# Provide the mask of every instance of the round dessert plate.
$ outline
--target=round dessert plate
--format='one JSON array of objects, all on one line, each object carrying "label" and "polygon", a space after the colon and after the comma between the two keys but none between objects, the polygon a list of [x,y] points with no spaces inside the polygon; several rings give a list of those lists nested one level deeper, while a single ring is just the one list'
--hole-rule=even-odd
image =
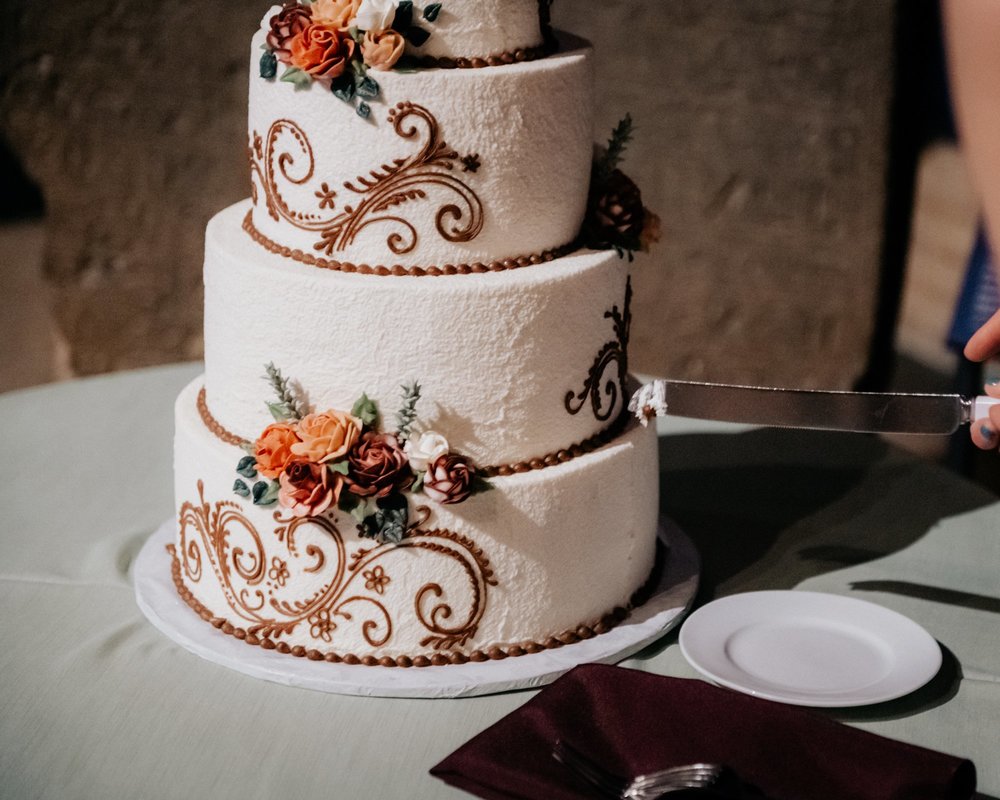
[{"label": "round dessert plate", "polygon": [[901,697],[926,684],[938,671],[943,660],[940,646],[928,632],[905,616],[875,604],[845,596],[803,591],[762,591],[723,597],[696,610],[683,625],[678,638],[683,655],[694,668],[717,684],[762,698],[797,705],[820,707],[846,707],[873,704]]},{"label": "round dessert plate", "polygon": [[315,662],[252,646],[223,634],[201,619],[177,594],[171,575],[171,559],[165,547],[174,540],[175,521],[167,521],[149,538],[132,565],[137,604],[156,628],[190,651],[210,661],[255,677],[293,686],[334,693],[386,697],[462,697],[539,687],[549,683],[576,665],[584,663],[617,663],[632,655],[677,625],[692,603],[698,587],[700,558],[691,540],[669,520],[661,519],[658,533],[661,545],[667,550],[655,588],[646,603],[632,611],[627,619],[607,633],[564,647],[498,661],[434,667],[410,668],[350,665]]}]

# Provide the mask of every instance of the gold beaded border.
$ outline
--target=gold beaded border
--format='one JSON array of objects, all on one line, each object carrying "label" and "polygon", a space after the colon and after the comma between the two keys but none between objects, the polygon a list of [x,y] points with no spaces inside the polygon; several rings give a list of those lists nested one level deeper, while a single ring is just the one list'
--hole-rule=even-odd
[{"label": "gold beaded border", "polygon": [[[582,441],[544,456],[510,464],[479,467],[479,471],[487,478],[500,477],[530,472],[564,463],[597,450],[618,436],[625,428],[629,420],[628,414],[623,412],[612,424],[597,434]],[[224,443],[245,449],[252,443],[227,430],[212,414],[208,407],[206,388],[202,385],[197,396],[197,408],[202,422],[209,431]]]},{"label": "gold beaded border", "polygon": [[528,641],[511,645],[497,645],[464,653],[459,652],[422,654],[414,656],[378,657],[371,655],[362,656],[323,651],[264,638],[233,625],[227,619],[215,615],[196,598],[183,582],[175,545],[170,544],[165,547],[172,559],[171,574],[177,593],[201,618],[222,632],[248,644],[313,661],[351,665],[407,668],[456,665],[499,660],[542,652],[587,640],[609,631],[627,619],[631,611],[645,603],[658,583],[666,560],[666,548],[657,542],[656,556],[652,570],[644,583],[632,596],[626,606],[616,607],[594,623],[581,625],[549,637],[542,641]]},{"label": "gold beaded border", "polygon": [[420,65],[427,68],[454,69],[473,69],[490,67],[503,66],[543,59],[554,52],[555,48],[545,43],[533,47],[510,50],[483,57],[469,57],[425,56],[419,57]]},{"label": "gold beaded border", "polygon": [[317,256],[303,251],[278,244],[260,232],[253,224],[252,211],[248,211],[242,225],[245,232],[257,243],[272,253],[310,266],[339,272],[381,276],[414,277],[476,274],[506,271],[546,263],[573,252],[579,248],[574,242],[536,254],[514,257],[485,263],[481,262],[422,267],[418,266],[407,267],[397,264],[390,267],[382,265],[355,264]]}]

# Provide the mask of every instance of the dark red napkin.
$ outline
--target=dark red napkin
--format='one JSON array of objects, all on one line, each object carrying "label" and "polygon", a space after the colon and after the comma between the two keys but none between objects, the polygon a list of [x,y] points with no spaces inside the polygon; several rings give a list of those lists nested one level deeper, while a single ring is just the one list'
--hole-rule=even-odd
[{"label": "dark red napkin", "polygon": [[671,678],[613,666],[585,665],[573,669],[514,712],[487,729],[432,768],[430,773],[450,784],[487,799],[576,800],[598,796],[589,787],[550,755],[555,741],[563,738],[621,775],[633,775],[675,765],[704,761],[726,763],[750,787],[747,797],[759,792],[774,800],[969,800],[976,789],[975,767],[970,761],[889,739],[835,722],[812,711],[759,699],[696,680]]}]

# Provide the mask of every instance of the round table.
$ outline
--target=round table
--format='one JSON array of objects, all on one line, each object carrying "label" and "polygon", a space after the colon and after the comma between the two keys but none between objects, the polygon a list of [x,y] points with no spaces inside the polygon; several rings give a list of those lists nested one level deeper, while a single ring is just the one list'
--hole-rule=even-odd
[{"label": "round table", "polygon": [[[529,691],[457,700],[390,700],[324,694],[255,680],[200,659],[158,633],[135,606],[129,566],[148,535],[173,513],[171,454],[174,397],[202,367],[194,364],[143,370],[0,395],[0,496],[5,513],[0,533],[0,587],[3,647],[0,662],[0,797],[189,798],[323,797],[440,798],[467,796],[427,775],[428,769],[465,741],[526,701]],[[700,600],[756,589],[805,589],[852,595],[900,611],[926,628],[942,645],[946,663],[932,683],[906,698],[876,706],[823,712],[870,731],[974,759],[984,795],[1000,795],[1000,506],[991,493],[871,436],[764,429],[665,418],[661,420],[662,508],[694,539],[704,559]],[[624,665],[657,673],[696,677],[679,652],[675,631]]]}]

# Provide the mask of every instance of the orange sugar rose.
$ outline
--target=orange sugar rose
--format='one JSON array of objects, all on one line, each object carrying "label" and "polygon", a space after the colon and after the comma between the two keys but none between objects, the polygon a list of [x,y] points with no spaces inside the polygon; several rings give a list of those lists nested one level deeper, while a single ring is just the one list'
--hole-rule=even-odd
[{"label": "orange sugar rose", "polygon": [[327,80],[334,80],[342,75],[354,53],[355,43],[353,39],[325,25],[315,23],[308,26],[288,42],[290,64],[310,74],[314,79]]},{"label": "orange sugar rose", "polygon": [[294,458],[292,447],[301,441],[292,425],[285,423],[277,423],[268,426],[254,444],[254,454],[256,461],[256,468],[264,476],[271,479],[277,478]]},{"label": "orange sugar rose", "polygon": [[365,64],[373,69],[384,71],[390,70],[403,54],[405,46],[405,40],[400,34],[392,30],[386,30],[381,32],[366,32],[361,45],[362,56]]},{"label": "orange sugar rose", "polygon": [[347,413],[335,410],[330,410],[324,413],[310,414],[299,421],[297,428],[298,436],[301,441],[292,445],[291,450],[294,456],[316,463],[332,462],[347,455],[357,440],[363,425],[359,419]]},{"label": "orange sugar rose", "polygon": [[347,30],[356,16],[363,0],[314,0],[310,7],[313,20],[324,25],[343,31]]}]

